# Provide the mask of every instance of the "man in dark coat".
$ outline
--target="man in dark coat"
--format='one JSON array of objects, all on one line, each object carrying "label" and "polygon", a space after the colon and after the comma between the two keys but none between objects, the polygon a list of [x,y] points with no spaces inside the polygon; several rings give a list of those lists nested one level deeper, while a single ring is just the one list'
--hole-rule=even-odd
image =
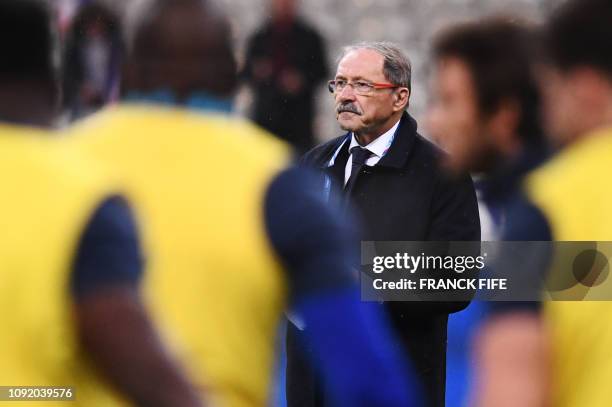
[{"label": "man in dark coat", "polygon": [[[480,226],[476,197],[472,181],[467,174],[450,179],[437,164],[443,153],[417,133],[417,123],[406,111],[410,94],[410,63],[397,47],[388,43],[365,43],[346,48],[338,66],[336,78],[328,85],[336,100],[337,120],[347,134],[315,148],[304,156],[302,163],[320,170],[324,179],[324,192],[333,200],[335,190],[343,191],[340,199],[354,208],[362,228],[361,241],[439,241],[480,240]],[[386,307],[425,388],[428,407],[444,407],[447,314],[463,309],[467,302],[389,302]],[[301,356],[309,350],[301,348],[300,330],[290,323],[288,330],[287,396],[289,407],[327,406],[325,395]]]},{"label": "man in dark coat", "polygon": [[325,49],[323,40],[316,30],[297,17],[295,0],[273,0],[272,5],[272,19],[253,35],[249,41],[243,77],[254,91],[253,121],[291,144],[302,154],[314,146],[313,127],[313,119],[315,115],[314,96],[317,87],[328,74]]}]

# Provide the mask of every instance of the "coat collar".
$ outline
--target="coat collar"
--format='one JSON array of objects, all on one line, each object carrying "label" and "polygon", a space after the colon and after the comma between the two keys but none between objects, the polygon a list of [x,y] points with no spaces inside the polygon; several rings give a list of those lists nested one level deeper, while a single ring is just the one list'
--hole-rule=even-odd
[{"label": "coat collar", "polygon": [[[377,164],[376,166],[399,169],[404,168],[406,164],[413,147],[415,139],[417,135],[417,124],[415,119],[410,116],[406,111],[402,116],[394,139],[388,151]],[[320,164],[321,168],[329,167],[331,162],[337,157],[341,150],[348,146],[350,142],[351,133],[350,132],[337,139],[328,153],[325,160]]]},{"label": "coat collar", "polygon": [[378,162],[378,166],[400,169],[405,167],[414,144],[417,134],[417,125],[416,120],[411,117],[407,112],[403,113],[400,123],[393,142],[386,155]]}]

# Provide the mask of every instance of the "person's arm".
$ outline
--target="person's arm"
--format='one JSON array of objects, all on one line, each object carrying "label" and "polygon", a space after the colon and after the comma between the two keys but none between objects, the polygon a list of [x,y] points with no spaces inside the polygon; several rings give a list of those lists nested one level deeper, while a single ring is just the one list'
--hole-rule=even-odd
[{"label": "person's arm", "polygon": [[360,302],[355,273],[351,270],[358,262],[356,251],[358,244],[351,239],[355,234],[346,227],[340,214],[330,209],[323,200],[316,176],[302,169],[292,169],[283,173],[274,180],[267,192],[265,214],[270,239],[286,269],[292,308],[306,324],[302,336],[308,348],[313,350],[313,362],[322,376],[332,399],[338,406],[365,407],[421,406],[422,402],[420,387],[392,334],[379,304]]},{"label": "person's arm", "polygon": [[527,308],[519,309],[512,312],[500,313],[490,317],[479,332],[474,345],[475,353],[476,378],[472,406],[477,407],[516,407],[546,407],[547,403],[549,384],[549,341],[546,326],[540,315]]},{"label": "person's arm", "polygon": [[198,406],[202,405],[197,395],[163,347],[147,314],[140,297],[138,287],[142,271],[142,262],[136,228],[127,205],[120,198],[112,198],[103,203],[94,214],[81,237],[74,262],[71,283],[76,329],[82,347],[102,374],[108,380],[128,399],[140,406]]},{"label": "person's arm", "polygon": [[[489,304],[488,312],[474,344],[477,372],[476,386],[472,395],[474,407],[507,406],[543,407],[549,405],[550,357],[550,341],[547,326],[542,317],[540,302],[494,302]],[[501,237],[505,241],[548,241],[552,239],[551,229],[543,214],[523,197],[519,195],[508,207],[507,213],[508,225]],[[542,270],[533,270],[533,282],[542,281]],[[536,268],[546,263],[546,259],[534,258],[530,261]],[[541,249],[534,256],[547,256]],[[501,254],[501,261],[512,262]]]}]

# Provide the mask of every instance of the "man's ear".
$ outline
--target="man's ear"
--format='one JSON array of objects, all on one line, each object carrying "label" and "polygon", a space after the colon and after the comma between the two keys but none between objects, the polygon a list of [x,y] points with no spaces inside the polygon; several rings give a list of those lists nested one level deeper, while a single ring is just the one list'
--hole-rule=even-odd
[{"label": "man's ear", "polygon": [[498,109],[490,117],[487,121],[487,131],[489,135],[493,140],[498,149],[507,154],[513,154],[520,145],[520,141],[518,133],[518,128],[521,115],[521,109],[517,102],[513,100],[506,100],[501,102]]},{"label": "man's ear", "polygon": [[402,87],[395,92],[393,108],[394,112],[406,110],[405,109],[409,106],[410,89]]}]

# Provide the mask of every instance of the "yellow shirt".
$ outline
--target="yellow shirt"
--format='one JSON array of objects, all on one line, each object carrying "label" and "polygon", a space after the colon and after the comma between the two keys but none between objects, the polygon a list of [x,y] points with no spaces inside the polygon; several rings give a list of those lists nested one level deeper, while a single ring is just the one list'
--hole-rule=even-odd
[{"label": "yellow shirt", "polygon": [[[77,345],[71,317],[71,299],[69,295],[69,279],[78,241],[95,209],[110,195],[116,194],[115,186],[87,162],[72,154],[53,141],[49,133],[24,127],[0,125],[0,188],[2,192],[0,203],[0,276],[0,317],[3,333],[0,337],[0,386],[71,386],[75,388],[76,402],[23,402],[27,405],[109,406],[116,402],[115,395],[96,375]],[[15,403],[0,401],[0,405],[15,405]]]},{"label": "yellow shirt", "polygon": [[[530,198],[544,213],[550,225],[554,240],[567,241],[612,241],[612,189],[610,179],[612,175],[612,127],[593,132],[563,151],[550,162],[529,177],[527,185]],[[607,301],[554,301],[546,303],[545,312],[552,331],[553,355],[553,390],[553,407],[607,407],[612,405],[612,309],[612,303]],[[581,289],[588,294],[585,298],[597,298],[597,291],[606,290],[608,297],[612,291],[609,287],[612,282],[607,282],[608,287],[601,286],[589,293],[586,287],[576,285],[575,290]],[[612,259],[608,245],[598,247],[608,259]]]},{"label": "yellow shirt", "polygon": [[266,236],[263,205],[268,184],[289,160],[289,149],[262,130],[244,121],[220,115],[203,115],[177,109],[148,106],[119,106],[102,113],[76,126],[70,139],[79,149],[100,160],[118,172],[127,188],[127,197],[134,207],[143,230],[148,265],[145,276],[147,300],[166,341],[184,364],[193,381],[222,406],[263,406],[267,403],[273,358],[273,345],[278,319],[285,302],[285,285],[278,262]]}]

